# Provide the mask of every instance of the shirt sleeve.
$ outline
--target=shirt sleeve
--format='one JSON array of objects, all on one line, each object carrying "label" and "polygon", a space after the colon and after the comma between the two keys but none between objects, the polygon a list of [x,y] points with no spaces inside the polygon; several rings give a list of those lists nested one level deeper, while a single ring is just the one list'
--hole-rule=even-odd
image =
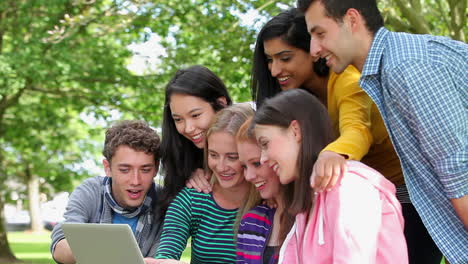
[{"label": "shirt sleeve", "polygon": [[192,208],[192,199],[190,192],[187,188],[183,188],[170,205],[165,216],[159,247],[156,253],[155,259],[174,259],[179,260],[186,246],[189,237],[191,236]]},{"label": "shirt sleeve", "polygon": [[443,185],[448,198],[459,198],[468,194],[468,123],[467,103],[468,93],[466,76],[462,79],[462,83],[456,83],[454,76],[446,67],[413,60],[392,69],[387,73],[388,86],[399,92],[398,96],[394,103],[404,115],[404,119],[419,148],[414,151],[420,151],[424,158],[423,162],[429,162]]},{"label": "shirt sleeve", "polygon": [[348,68],[346,71],[339,75],[335,82],[334,86],[331,90],[333,94],[327,95],[333,99],[333,101],[329,100],[329,103],[337,103],[338,117],[330,117],[333,119],[338,119],[339,125],[339,133],[338,138],[327,146],[323,151],[327,150],[342,154],[347,155],[349,160],[361,160],[368,152],[373,140],[370,128],[371,124],[371,114],[370,114],[372,103],[371,99],[359,85],[359,81],[360,75],[358,71],[353,68]]},{"label": "shirt sleeve", "polygon": [[[70,196],[64,215],[64,223],[87,223],[92,222],[92,218],[101,202],[98,197],[100,197],[100,184],[98,178],[92,178],[87,180],[82,184],[75,189]],[[54,228],[51,234],[52,243],[50,248],[52,255],[55,249],[56,244],[61,240],[65,238],[65,236],[61,227],[62,223],[58,223]]]}]

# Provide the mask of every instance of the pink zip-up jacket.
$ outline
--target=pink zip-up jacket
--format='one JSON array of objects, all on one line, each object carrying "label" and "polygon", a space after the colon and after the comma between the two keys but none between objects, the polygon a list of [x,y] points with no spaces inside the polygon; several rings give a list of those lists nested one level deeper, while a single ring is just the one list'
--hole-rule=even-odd
[{"label": "pink zip-up jacket", "polygon": [[348,161],[346,173],[331,190],[320,193],[315,196],[313,209],[308,212],[298,214],[294,225],[280,249],[279,263],[290,264],[377,264],[408,264],[408,258],[407,247],[403,232],[404,224],[400,204],[395,196],[395,186],[375,170],[357,161]]}]

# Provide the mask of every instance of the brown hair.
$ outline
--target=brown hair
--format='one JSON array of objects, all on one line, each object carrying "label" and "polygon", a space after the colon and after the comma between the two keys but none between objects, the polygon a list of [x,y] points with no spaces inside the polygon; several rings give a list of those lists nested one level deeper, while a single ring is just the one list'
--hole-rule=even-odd
[{"label": "brown hair", "polygon": [[312,206],[312,192],[309,179],[318,156],[323,149],[334,139],[334,135],[326,108],[315,96],[301,89],[293,89],[279,93],[274,97],[267,100],[265,102],[256,113],[254,120],[255,124],[268,125],[276,126],[284,129],[288,128],[293,120],[297,121],[300,127],[301,135],[301,144],[297,162],[298,174],[293,183],[293,188],[287,188],[285,195],[285,201],[289,208],[289,212],[294,215],[310,210]]},{"label": "brown hair", "polygon": [[132,121],[130,120],[125,120],[115,124],[106,130],[105,141],[103,152],[103,155],[110,163],[118,147],[124,145],[129,147],[137,151],[141,151],[147,154],[153,154],[154,156],[155,163],[158,163],[160,156],[160,139],[158,135],[146,122],[137,120]]}]

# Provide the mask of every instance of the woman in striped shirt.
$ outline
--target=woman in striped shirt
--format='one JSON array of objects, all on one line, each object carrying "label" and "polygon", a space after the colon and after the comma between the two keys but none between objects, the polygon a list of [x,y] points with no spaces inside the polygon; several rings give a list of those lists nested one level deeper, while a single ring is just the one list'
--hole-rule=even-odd
[{"label": "woman in striped shirt", "polygon": [[173,261],[167,262],[167,259],[179,260],[190,236],[191,238],[191,264],[202,263],[206,264],[213,263],[219,264],[236,262],[236,252],[234,239],[233,228],[238,208],[244,203],[249,189],[249,183],[245,181],[242,168],[239,160],[235,138],[235,134],[244,121],[253,115],[253,110],[249,104],[239,104],[223,109],[217,113],[214,120],[206,134],[205,159],[205,165],[207,169],[214,176],[213,191],[207,194],[198,192],[193,189],[183,188],[170,205],[165,218],[159,248],[154,259],[147,259],[146,263],[150,264],[159,263],[179,263]]},{"label": "woman in striped shirt", "polygon": [[[236,136],[237,147],[240,160],[244,169],[244,175],[246,180],[252,183],[251,188],[252,189],[244,208],[240,215],[240,221],[237,234],[237,264],[273,264],[278,262],[278,257],[279,249],[293,223],[294,219],[290,216],[283,214],[285,206],[283,196],[283,189],[289,186],[282,186],[278,177],[273,170],[266,164],[261,164],[261,149],[257,144],[253,127],[251,127],[252,119],[248,119],[240,128]],[[262,200],[278,205],[275,209],[267,204],[261,204]],[[293,184],[289,184],[290,189]]]}]

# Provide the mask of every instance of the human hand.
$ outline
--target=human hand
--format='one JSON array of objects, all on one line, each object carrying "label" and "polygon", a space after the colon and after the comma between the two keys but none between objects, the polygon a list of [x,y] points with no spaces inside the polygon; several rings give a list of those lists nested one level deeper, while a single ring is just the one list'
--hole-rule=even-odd
[{"label": "human hand", "polygon": [[310,180],[311,186],[316,192],[320,192],[324,190],[330,190],[336,183],[340,176],[346,172],[346,159],[341,155],[332,151],[322,151],[319,155],[315,164],[314,165],[312,174]]},{"label": "human hand", "polygon": [[207,173],[202,169],[196,169],[192,174],[190,178],[188,179],[186,183],[186,187],[195,189],[199,192],[209,193],[212,191],[212,187],[209,181],[211,177],[211,174]]}]

